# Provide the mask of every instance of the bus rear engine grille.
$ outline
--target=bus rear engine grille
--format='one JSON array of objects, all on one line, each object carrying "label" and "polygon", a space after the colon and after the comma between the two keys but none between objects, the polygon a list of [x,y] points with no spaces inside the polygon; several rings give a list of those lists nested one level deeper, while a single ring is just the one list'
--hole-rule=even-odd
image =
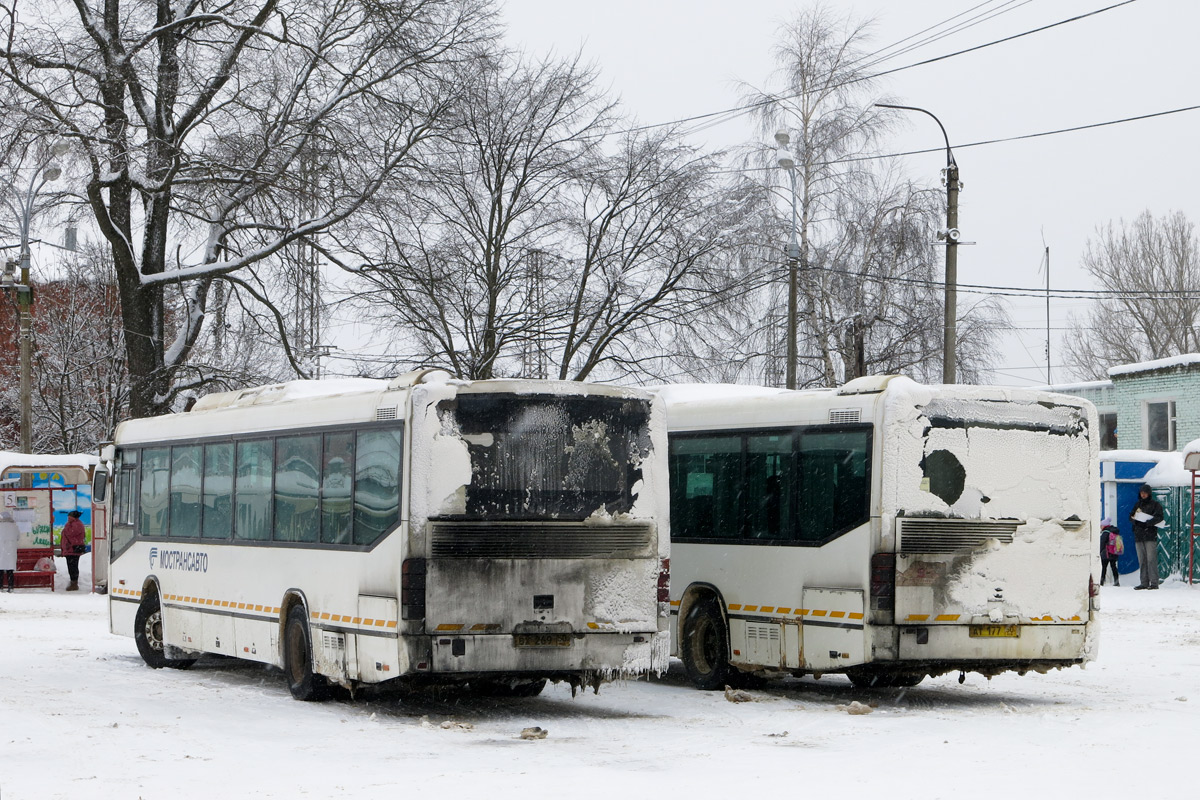
[{"label": "bus rear engine grille", "polygon": [[431,521],[431,558],[631,558],[652,556],[653,526],[649,524],[599,525],[565,522],[503,522]]},{"label": "bus rear engine grille", "polygon": [[1012,542],[1015,530],[1022,523],[1015,521],[992,522],[988,521],[928,518],[902,519],[897,519],[899,536],[899,552],[915,554],[933,554],[969,551],[981,547],[989,540],[994,540],[1007,544]]}]

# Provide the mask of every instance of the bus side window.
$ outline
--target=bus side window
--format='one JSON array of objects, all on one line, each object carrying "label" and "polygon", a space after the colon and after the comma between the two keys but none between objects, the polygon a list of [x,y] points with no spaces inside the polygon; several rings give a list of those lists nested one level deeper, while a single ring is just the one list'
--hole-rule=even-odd
[{"label": "bus side window", "polygon": [[331,544],[350,544],[353,519],[352,506],[353,470],[355,461],[354,446],[355,434],[350,432],[325,433],[324,442],[320,499],[321,503],[321,542]]},{"label": "bus side window", "polygon": [[322,435],[310,435],[281,437],[276,440],[276,461],[274,507],[274,541],[313,543],[318,542],[320,525],[319,504]]},{"label": "bus side window", "polygon": [[138,473],[138,450],[120,450],[117,455],[114,471],[113,504],[112,509],[112,539],[111,546],[113,555],[120,552],[133,540],[137,513]]},{"label": "bus side window", "polygon": [[201,485],[201,468],[202,448],[198,445],[172,447],[171,485],[169,505],[170,525],[170,535],[177,537],[200,537]]},{"label": "bus side window", "polygon": [[168,525],[170,473],[170,448],[148,448],[142,451],[142,463],[139,498],[140,517],[139,534],[146,536],[166,536],[168,532]]},{"label": "bus side window", "polygon": [[747,496],[747,537],[752,539],[789,540],[793,538],[794,522],[795,472],[794,436],[790,432],[765,435],[752,435],[747,437],[745,472],[743,482]]},{"label": "bus side window", "polygon": [[233,478],[233,443],[217,443],[204,446],[203,504],[201,536],[205,538],[229,539],[232,531]]},{"label": "bus side window", "polygon": [[838,431],[808,431],[801,435],[800,479],[801,487],[798,528],[798,539],[809,542],[822,542],[866,521],[869,516],[869,476],[870,432],[868,428]]},{"label": "bus side window", "polygon": [[240,540],[266,541],[271,539],[273,456],[273,441],[268,439],[237,442],[236,453],[235,507],[236,538]]},{"label": "bus side window", "polygon": [[363,545],[372,544],[399,521],[399,496],[402,430],[384,430],[380,431],[360,431],[357,436],[355,451],[354,511],[353,534],[354,544]]},{"label": "bus side window", "polygon": [[744,437],[739,434],[672,437],[670,441],[669,462],[670,468],[672,539],[741,539],[743,524],[743,463],[742,449]]}]

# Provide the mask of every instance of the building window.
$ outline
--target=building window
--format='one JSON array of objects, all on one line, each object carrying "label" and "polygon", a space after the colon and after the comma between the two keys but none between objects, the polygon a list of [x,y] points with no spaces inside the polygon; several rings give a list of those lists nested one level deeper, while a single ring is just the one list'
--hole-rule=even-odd
[{"label": "building window", "polygon": [[1147,449],[1158,451],[1174,451],[1176,443],[1176,420],[1175,401],[1150,402],[1146,404],[1146,445]]},{"label": "building window", "polygon": [[1100,450],[1113,450],[1118,449],[1117,442],[1117,414],[1114,412],[1099,413],[1100,443]]}]

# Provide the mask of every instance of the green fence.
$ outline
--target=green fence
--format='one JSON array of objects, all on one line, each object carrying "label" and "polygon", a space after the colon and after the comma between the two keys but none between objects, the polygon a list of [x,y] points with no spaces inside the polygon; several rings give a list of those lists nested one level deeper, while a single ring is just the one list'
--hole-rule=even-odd
[{"label": "green fence", "polygon": [[[1153,495],[1163,506],[1166,525],[1159,533],[1158,564],[1160,579],[1172,577],[1188,580],[1190,539],[1188,530],[1191,519],[1191,486],[1154,488]],[[1197,540],[1196,564],[1192,566],[1192,582],[1200,582],[1200,540]],[[1198,502],[1196,532],[1200,534],[1200,504]],[[1199,484],[1197,495],[1200,496]]]}]

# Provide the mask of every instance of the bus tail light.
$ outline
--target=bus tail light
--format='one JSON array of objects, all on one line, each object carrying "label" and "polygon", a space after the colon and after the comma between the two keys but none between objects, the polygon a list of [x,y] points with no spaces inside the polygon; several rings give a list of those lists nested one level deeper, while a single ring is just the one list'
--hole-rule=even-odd
[{"label": "bus tail light", "polygon": [[894,553],[886,552],[881,552],[873,555],[871,561],[870,593],[872,610],[881,611],[895,611],[895,587],[896,557]]},{"label": "bus tail light", "polygon": [[1099,596],[1099,588],[1096,584],[1094,580],[1094,576],[1089,575],[1089,588],[1088,593],[1089,597],[1094,598]]},{"label": "bus tail light", "polygon": [[657,601],[660,603],[670,603],[669,593],[670,573],[670,558],[665,558],[659,560],[659,569],[657,583]]},{"label": "bus tail light", "polygon": [[401,619],[406,620],[421,620],[425,618],[426,558],[411,558],[403,561],[402,566],[401,597]]}]

